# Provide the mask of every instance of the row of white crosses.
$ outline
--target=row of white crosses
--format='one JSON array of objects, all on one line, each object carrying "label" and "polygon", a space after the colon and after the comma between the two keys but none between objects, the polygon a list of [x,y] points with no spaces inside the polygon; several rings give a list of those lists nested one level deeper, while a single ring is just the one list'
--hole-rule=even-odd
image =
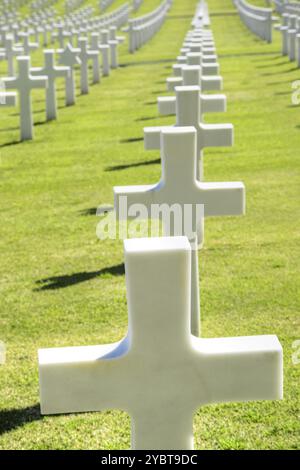
[{"label": "row of white crosses", "polygon": [[297,61],[298,68],[300,65],[300,4],[299,8],[295,10],[298,14],[288,13],[284,13],[282,16],[282,25],[277,25],[276,27],[280,32],[282,36],[282,54],[289,57],[290,61]]},{"label": "row of white crosses", "polygon": [[83,4],[85,0],[65,0],[65,13],[68,14],[76,10],[77,9]]},{"label": "row of white crosses", "polygon": [[[276,336],[264,336],[235,338],[203,339],[192,334],[191,308],[195,265],[195,250],[184,232],[179,234],[174,232],[171,237],[132,239],[124,242],[128,313],[128,332],[123,340],[113,344],[96,346],[44,349],[39,351],[40,398],[42,414],[53,414],[109,410],[117,408],[129,413],[132,421],[132,448],[142,450],[193,450],[193,417],[198,407],[212,403],[278,399],[282,398],[282,348]],[[202,203],[209,215],[237,214],[243,210],[244,188],[241,183],[204,183],[199,180],[196,167],[199,156],[199,109],[202,105],[200,87],[176,87],[177,98],[175,106],[177,115],[183,113],[189,121],[187,113],[191,103],[180,108],[180,92],[198,93],[195,101],[198,111],[191,111],[194,126],[185,121],[179,126],[160,128],[160,146],[162,165],[162,178],[158,185],[114,188],[116,212],[119,218],[123,196],[127,197],[126,204],[128,212],[134,215],[134,205],[141,202],[147,209],[155,203],[180,205]],[[211,34],[198,29],[187,35],[189,39],[198,39],[201,44]],[[224,98],[206,105],[205,111],[224,110]],[[195,217],[193,238],[197,238],[197,221]]]},{"label": "row of white crosses", "polygon": [[160,4],[156,9],[149,13],[145,15],[129,20],[128,33],[129,31],[129,52],[133,53],[136,51],[152,38],[160,29],[162,25],[166,19],[167,14],[172,4],[173,0],[163,0]]}]

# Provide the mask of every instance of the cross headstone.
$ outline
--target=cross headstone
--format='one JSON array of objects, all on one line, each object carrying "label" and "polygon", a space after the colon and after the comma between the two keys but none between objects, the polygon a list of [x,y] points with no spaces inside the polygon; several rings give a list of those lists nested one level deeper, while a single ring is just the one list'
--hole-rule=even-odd
[{"label": "cross headstone", "polygon": [[32,115],[31,92],[34,89],[47,88],[48,80],[46,76],[32,76],[30,72],[30,57],[21,56],[17,57],[18,71],[18,75],[15,77],[4,78],[3,81],[7,89],[15,89],[19,92],[20,108],[20,121],[21,141],[33,139],[33,119]]},{"label": "cross headstone", "polygon": [[64,50],[59,50],[59,63],[66,66],[70,67],[70,73],[66,80],[66,105],[71,106],[75,104],[76,100],[76,96],[75,71],[74,69],[76,65],[81,65],[81,62],[79,58],[79,54],[80,50],[78,48],[74,48],[71,44],[68,43]]},{"label": "cross headstone", "polygon": [[[198,244],[197,233],[203,223],[203,213],[196,209],[203,204],[205,217],[211,216],[240,215],[245,212],[245,186],[241,183],[205,183],[197,180],[197,130],[192,127],[172,127],[161,129],[161,142],[160,146],[162,163],[162,176],[160,182],[154,185],[114,187],[116,213],[120,219],[128,217],[132,206],[139,204],[147,209],[148,217],[152,217],[153,205],[173,207],[180,207],[182,215],[182,225],[186,220],[189,208],[192,214],[189,226],[173,226],[171,221],[167,219],[163,211],[159,213],[166,234],[171,236],[180,235],[187,235],[193,247],[192,272],[191,318],[192,332],[195,336],[199,336],[200,326],[200,308],[198,294]],[[126,209],[122,206],[124,198],[126,202]]]},{"label": "cross headstone", "polygon": [[245,402],[257,400],[276,400],[282,398],[282,348],[276,336],[264,336],[206,339],[192,337],[190,330],[190,289],[191,249],[186,237],[138,239],[126,240],[124,244],[128,310],[128,333],[124,339],[116,343],[106,345],[45,349],[39,350],[39,370],[41,411],[43,415],[120,409],[130,414],[132,420],[131,445],[134,450],[193,450],[193,418],[197,408],[208,404],[230,402]]},{"label": "cross headstone", "polygon": [[[202,95],[199,86],[175,87],[176,95],[176,122],[175,126],[179,127],[190,126],[194,127],[197,132],[197,152],[199,160],[198,171],[198,181],[204,181],[203,156],[203,152],[204,148],[213,147],[225,147],[233,145],[233,124],[204,124],[203,117],[205,110],[201,107],[202,103],[209,103],[214,110],[215,102],[223,104],[224,99],[217,96],[217,101],[214,95],[206,97]],[[146,150],[160,149],[160,140],[161,130],[167,128],[165,127],[149,127],[144,129],[145,145]]]},{"label": "cross headstone", "polygon": [[47,76],[48,80],[48,86],[46,92],[46,117],[48,121],[57,119],[57,108],[56,91],[56,87],[55,83],[57,78],[63,77],[66,81],[66,97],[67,95],[67,79],[70,78],[70,67],[64,66],[55,66],[55,50],[44,50],[44,67],[32,68],[30,72],[34,75],[43,75]]},{"label": "cross headstone", "polygon": [[221,90],[223,86],[223,82],[222,77],[218,76],[204,76],[202,73],[202,67],[194,65],[192,66],[188,65],[184,65],[180,68],[181,72],[181,76],[171,77],[167,78],[167,91],[175,91],[176,86],[199,86],[203,92],[212,91],[217,91]]},{"label": "cross headstone", "polygon": [[5,51],[4,53],[8,63],[8,76],[14,76],[15,74],[15,67],[14,65],[15,57],[22,55],[23,55],[24,52],[22,47],[16,46],[14,44],[14,39],[11,37],[7,37],[5,40]]}]

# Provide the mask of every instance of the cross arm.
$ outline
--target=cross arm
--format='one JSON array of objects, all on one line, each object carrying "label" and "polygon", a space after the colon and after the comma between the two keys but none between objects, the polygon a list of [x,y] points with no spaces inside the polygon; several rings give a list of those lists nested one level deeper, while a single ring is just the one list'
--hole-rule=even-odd
[{"label": "cross arm", "polygon": [[245,188],[244,184],[240,182],[220,183],[214,183],[196,182],[199,193],[199,204],[204,204],[204,208],[205,216],[226,216],[243,215],[245,212]]},{"label": "cross arm", "polygon": [[277,336],[260,336],[233,338],[207,339],[200,339],[193,336],[193,347],[199,361],[198,369],[201,368],[201,377],[199,381],[199,386],[206,391],[204,399],[205,403],[211,403],[281,399],[283,394],[283,357],[282,348]]},{"label": "cross arm", "polygon": [[87,54],[88,56],[93,59],[94,58],[98,57],[99,55],[99,51],[89,50],[88,49]]},{"label": "cross arm", "polygon": [[119,360],[124,358],[129,348],[127,339],[118,343],[96,346],[43,349],[38,352],[39,364],[40,392],[41,414],[54,414],[105,410],[123,407],[120,391],[122,387],[122,365]]},{"label": "cross arm", "polygon": [[216,55],[210,54],[212,55],[203,55],[202,59],[202,63],[205,64],[211,64],[216,62],[217,60],[217,55]]}]

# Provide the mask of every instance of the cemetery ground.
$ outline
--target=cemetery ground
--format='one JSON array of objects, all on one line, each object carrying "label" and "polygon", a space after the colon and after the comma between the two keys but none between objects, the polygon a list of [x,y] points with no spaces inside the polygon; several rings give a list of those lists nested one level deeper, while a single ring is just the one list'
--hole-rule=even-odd
[{"label": "cemetery ground", "polygon": [[[145,152],[143,148],[143,127],[174,123],[174,117],[158,117],[156,100],[158,96],[167,95],[165,81],[177,56],[195,10],[196,0],[176,0],[160,33],[136,54],[128,55],[127,44],[120,48],[120,68],[91,88],[89,96],[78,96],[76,107],[64,107],[63,81],[59,86],[59,120],[45,123],[44,91],[33,91],[35,141],[19,143],[19,126],[17,109],[2,109],[0,117],[0,203],[1,225],[0,252],[0,338],[7,346],[7,361],[0,369],[0,449],[127,449],[130,445],[130,420],[126,414],[118,411],[41,418],[39,410],[37,348],[102,344],[120,340],[127,330],[127,312],[122,241],[99,241],[96,236],[96,207],[101,204],[113,204],[113,186],[155,183],[160,178],[160,160],[158,152]],[[209,6],[228,106],[228,113],[207,118],[207,122],[232,122],[235,127],[235,144],[233,148],[205,150],[205,181],[244,181],[247,192],[247,214],[241,218],[214,218],[206,221],[205,246],[200,253],[202,336],[210,337],[277,334],[284,350],[284,401],[210,406],[200,409],[195,417],[195,448],[201,449],[299,449],[300,390],[299,377],[300,368],[293,343],[300,338],[299,315],[299,218],[300,179],[299,174],[300,107],[292,104],[292,83],[300,78],[300,70],[281,55],[279,34],[275,32],[274,43],[267,46],[246,29],[234,11],[231,0],[209,0]],[[160,2],[148,0],[138,13],[150,10]],[[41,65],[41,53],[35,53],[32,65]],[[1,76],[6,72],[1,62]]]}]

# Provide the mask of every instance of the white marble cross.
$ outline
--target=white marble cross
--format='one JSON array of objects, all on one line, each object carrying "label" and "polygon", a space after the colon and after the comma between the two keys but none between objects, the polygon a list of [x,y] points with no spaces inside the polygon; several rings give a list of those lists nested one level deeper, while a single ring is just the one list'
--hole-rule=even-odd
[{"label": "white marble cross", "polygon": [[112,40],[109,39],[109,31],[107,30],[102,30],[101,33],[101,44],[103,45],[107,45],[109,46],[110,54],[110,66],[113,70],[114,69],[118,67],[118,39]]},{"label": "white marble cross", "polygon": [[53,120],[57,119],[57,109],[56,88],[56,84],[55,86],[56,79],[61,77],[65,78],[66,84],[66,97],[67,95],[67,79],[70,78],[71,71],[70,67],[66,66],[55,66],[55,50],[48,50],[44,50],[44,67],[32,68],[30,72],[34,75],[43,75],[47,76],[48,80],[48,86],[46,92],[46,115],[47,121]]},{"label": "white marble cross", "polygon": [[128,310],[128,333],[124,339],[116,343],[106,345],[45,349],[39,350],[39,368],[41,411],[43,415],[121,409],[130,415],[132,422],[131,445],[134,450],[193,450],[193,417],[199,407],[215,403],[281,399],[283,392],[282,348],[276,336],[263,336],[205,339],[193,337],[190,332],[190,292],[191,250],[188,240],[184,237],[154,238],[126,240],[124,244]]},{"label": "white marble cross", "polygon": [[74,48],[71,44],[68,43],[64,50],[60,50],[58,51],[60,55],[59,59],[59,63],[66,66],[70,67],[70,75],[66,79],[66,105],[71,106],[75,104],[76,100],[76,92],[75,73],[74,66],[82,64],[78,56],[80,51],[78,48]]},{"label": "white marble cross", "polygon": [[64,26],[63,24],[59,24],[55,27],[57,28],[57,32],[55,34],[58,40],[59,46],[62,50],[65,46],[65,39],[70,39],[71,34],[69,33],[71,32],[66,31]]},{"label": "white marble cross", "polygon": [[[192,127],[170,127],[161,129],[160,135],[161,141],[160,148],[162,163],[162,176],[160,182],[154,185],[114,187],[116,213],[119,219],[129,218],[137,204],[146,208],[149,219],[153,216],[153,205],[181,208],[182,224],[174,226],[163,211],[158,214],[163,223],[165,234],[173,236],[180,235],[186,235],[193,245],[191,313],[192,321],[192,331],[195,336],[199,336],[200,326],[200,308],[198,294],[198,243],[203,243],[203,239],[198,241],[197,236],[198,231],[203,237],[202,225],[203,221],[203,213],[196,210],[200,205],[204,205],[204,217],[219,216],[240,215],[245,212],[245,187],[241,182],[228,183],[205,183],[197,180],[197,130]],[[126,209],[122,208],[124,199],[126,203]]]},{"label": "white marble cross", "polygon": [[30,56],[31,52],[37,50],[39,46],[39,44],[30,42],[30,37],[29,33],[25,33],[23,32],[20,34],[23,40],[23,44],[24,56]]},{"label": "white marble cross", "polygon": [[221,76],[204,76],[202,67],[195,65],[182,65],[179,69],[179,73],[181,73],[181,76],[170,77],[166,79],[167,85],[167,91],[174,91],[176,86],[187,86],[194,85],[199,86],[202,92],[213,91],[218,91],[222,90],[223,86],[223,80]]},{"label": "white marble cross", "polygon": [[32,89],[47,88],[48,80],[46,76],[32,76],[30,72],[30,57],[25,57],[21,56],[17,57],[18,71],[18,75],[15,77],[4,78],[3,81],[7,89],[15,89],[19,92],[20,108],[20,120],[21,140],[31,140],[33,137],[33,123],[31,99],[31,93]]},{"label": "white marble cross", "polygon": [[[78,57],[80,58],[81,66],[81,94],[89,94],[89,78],[88,69],[89,61],[91,60],[96,62],[97,66],[99,66],[99,51],[88,50],[88,39],[81,37],[78,42],[79,53]],[[98,78],[98,74],[95,74],[95,70],[93,67],[93,83],[97,83]]]}]

